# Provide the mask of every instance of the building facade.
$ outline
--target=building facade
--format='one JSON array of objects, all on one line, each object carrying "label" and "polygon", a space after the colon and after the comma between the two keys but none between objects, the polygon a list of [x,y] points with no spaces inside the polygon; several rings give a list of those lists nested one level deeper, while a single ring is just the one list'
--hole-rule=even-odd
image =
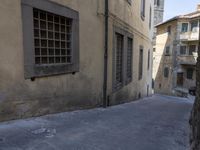
[{"label": "building facade", "polygon": [[196,68],[198,44],[199,36],[199,32],[200,6],[198,5],[197,11],[192,13],[175,17],[165,22],[158,25],[157,27],[157,31],[156,44],[155,51],[153,55],[154,59],[153,73],[153,77],[155,81],[155,92],[158,93],[173,95],[182,96],[188,96],[188,89],[192,88],[196,86]]},{"label": "building facade", "polygon": [[1,16],[0,31],[0,121],[22,118],[72,110],[88,108],[111,105],[132,101],[152,94],[151,86],[152,76],[152,58],[153,14],[152,9],[154,5],[152,1],[138,0],[55,0],[16,0],[14,1],[0,1],[0,16]]}]

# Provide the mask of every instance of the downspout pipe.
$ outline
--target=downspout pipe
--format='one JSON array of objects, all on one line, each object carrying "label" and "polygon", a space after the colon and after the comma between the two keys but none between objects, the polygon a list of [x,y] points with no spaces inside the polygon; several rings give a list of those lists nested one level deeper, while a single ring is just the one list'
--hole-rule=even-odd
[{"label": "downspout pipe", "polygon": [[104,38],[105,42],[104,57],[104,75],[103,90],[103,106],[105,109],[108,105],[107,96],[107,84],[108,76],[107,78],[108,70],[108,26],[109,10],[109,3],[108,1],[110,0],[105,0],[105,13],[104,11],[105,15],[105,40]]}]

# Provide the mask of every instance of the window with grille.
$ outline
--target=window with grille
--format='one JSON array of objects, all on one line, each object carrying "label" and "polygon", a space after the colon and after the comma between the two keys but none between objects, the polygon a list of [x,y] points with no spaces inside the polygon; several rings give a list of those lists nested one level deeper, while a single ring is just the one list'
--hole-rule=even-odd
[{"label": "window with grille", "polygon": [[116,83],[116,88],[118,88],[122,86],[123,80],[123,37],[124,39],[123,35],[122,35],[118,33],[116,33],[116,81],[115,85]]},{"label": "window with grille", "polygon": [[125,30],[119,27],[114,26],[114,39],[113,58],[113,92],[115,92],[118,90],[119,90],[128,84],[131,83],[132,79],[132,75],[133,67],[132,63],[133,55],[133,43],[134,39],[132,34]]},{"label": "window with grille", "polygon": [[63,64],[68,64],[72,63],[72,46],[71,48],[72,42],[72,19],[60,16],[37,9],[34,9],[34,38],[35,44],[34,42],[35,50],[35,64],[40,64],[38,65],[45,64],[60,64],[65,63]]},{"label": "window with grille", "polygon": [[186,53],[187,47],[185,46],[180,46],[180,55],[186,55]]},{"label": "window with grille", "polygon": [[23,31],[24,55],[24,60],[25,78],[28,79],[38,77],[70,73],[74,73],[79,71],[79,16],[78,12],[66,7],[66,6],[59,5],[53,2],[49,1],[33,0],[35,1],[22,0],[22,9]]},{"label": "window with grille", "polygon": [[188,68],[187,71],[187,79],[193,79],[193,75],[194,69],[192,68]]},{"label": "window with grille", "polygon": [[143,75],[143,48],[144,47],[140,46],[139,59],[139,74],[138,72],[139,76],[139,80],[141,80]]},{"label": "window with grille", "polygon": [[194,52],[196,52],[196,45],[190,45],[189,48],[189,55],[193,55]]},{"label": "window with grille", "polygon": [[133,39],[129,37],[127,39],[127,82],[130,82],[132,79],[132,59],[133,55],[132,57],[133,53]]}]

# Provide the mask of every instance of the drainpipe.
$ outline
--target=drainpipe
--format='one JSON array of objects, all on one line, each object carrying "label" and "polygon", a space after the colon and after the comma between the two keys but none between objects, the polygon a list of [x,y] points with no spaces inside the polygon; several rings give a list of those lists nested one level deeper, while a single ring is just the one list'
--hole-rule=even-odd
[{"label": "drainpipe", "polygon": [[105,0],[105,41],[104,45],[105,43],[104,56],[104,75],[103,90],[103,107],[107,107],[108,106],[107,97],[107,81],[108,65],[108,25],[109,11],[109,7],[108,0]]}]

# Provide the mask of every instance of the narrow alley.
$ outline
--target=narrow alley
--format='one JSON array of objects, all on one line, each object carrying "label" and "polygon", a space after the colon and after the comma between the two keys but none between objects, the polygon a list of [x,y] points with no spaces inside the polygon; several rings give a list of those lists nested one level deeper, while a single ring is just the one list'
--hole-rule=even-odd
[{"label": "narrow alley", "polygon": [[0,150],[187,150],[189,145],[189,133],[188,122],[191,109],[193,104],[192,100],[181,98],[157,95],[130,103],[111,107],[106,109],[102,108],[62,113],[61,114],[49,115],[41,117],[0,123]]}]

